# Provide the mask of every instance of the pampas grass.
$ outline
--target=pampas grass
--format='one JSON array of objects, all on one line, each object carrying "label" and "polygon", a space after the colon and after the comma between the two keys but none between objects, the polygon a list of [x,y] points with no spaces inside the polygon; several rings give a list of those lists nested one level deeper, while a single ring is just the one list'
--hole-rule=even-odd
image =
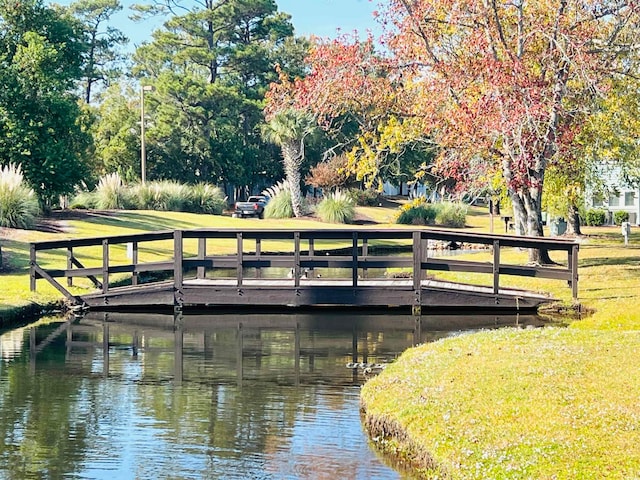
[{"label": "pampas grass", "polygon": [[333,223],[347,224],[352,222],[355,216],[355,202],[348,194],[341,191],[336,191],[323,199],[318,205],[316,209],[316,213],[324,222]]},{"label": "pampas grass", "polygon": [[264,190],[262,193],[270,198],[264,210],[264,214],[266,218],[274,218],[278,219],[287,218],[293,218],[294,214],[291,199],[291,193],[286,182],[282,181],[275,185]]},{"label": "pampas grass", "polygon": [[34,191],[25,184],[21,166],[10,163],[0,169],[0,226],[12,228],[30,228],[35,222],[35,218],[40,212],[39,204]]}]

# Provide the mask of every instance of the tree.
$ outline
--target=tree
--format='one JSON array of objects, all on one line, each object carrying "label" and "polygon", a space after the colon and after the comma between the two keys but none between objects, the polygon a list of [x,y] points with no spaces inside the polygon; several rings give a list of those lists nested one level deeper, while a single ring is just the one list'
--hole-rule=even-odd
[{"label": "tree", "polygon": [[[334,92],[329,86],[339,85],[337,105],[368,113],[379,103],[397,114],[398,124],[411,137],[431,138],[438,147],[437,170],[461,182],[501,171],[513,206],[518,234],[542,235],[541,209],[545,178],[549,165],[561,163],[560,155],[575,150],[575,143],[587,120],[597,107],[597,98],[610,89],[620,75],[635,74],[637,67],[637,43],[640,14],[634,1],[611,2],[568,0],[494,2],[483,0],[391,0],[381,16],[386,24],[393,27],[384,40],[388,55],[386,61],[364,66],[364,61],[372,56],[368,47],[342,43],[323,48],[312,65],[311,81],[300,85],[301,96],[321,105],[323,92]],[[532,252],[531,261],[549,261],[545,252]],[[377,76],[371,65],[383,65],[385,74]],[[334,118],[344,112],[324,108]],[[393,90],[392,96],[385,92],[387,83]],[[575,157],[569,155],[561,161],[571,162]]]},{"label": "tree", "polygon": [[19,2],[0,2],[0,83],[3,87],[0,91],[0,159],[3,164],[13,163],[22,166],[25,176],[43,205],[50,205],[56,202],[59,195],[71,192],[87,171],[85,157],[92,140],[87,132],[86,117],[79,105],[77,97],[70,93],[81,76],[81,62],[84,53],[79,24],[60,10],[44,7],[40,0],[26,0]]},{"label": "tree", "polygon": [[148,110],[153,113],[153,126],[149,128],[149,163],[152,174],[164,177],[178,175],[191,176],[201,180],[238,185],[252,185],[272,175],[276,178],[282,172],[273,172],[276,151],[265,143],[260,136],[260,126],[264,121],[263,108],[264,96],[270,82],[276,78],[274,64],[279,63],[295,70],[304,55],[306,42],[293,40],[293,28],[288,15],[278,12],[274,0],[208,0],[202,3],[184,0],[164,0],[137,7],[143,14],[160,14],[168,16],[163,28],[155,33],[152,42],[139,48],[134,55],[135,73],[157,87]]},{"label": "tree", "polygon": [[139,94],[132,88],[119,85],[113,85],[104,92],[101,103],[96,109],[96,118],[92,130],[95,147],[95,154],[100,163],[93,173],[98,177],[109,173],[116,172],[127,182],[133,182],[141,179],[140,144],[140,115]]},{"label": "tree", "polygon": [[[571,150],[572,144],[594,107],[595,94],[606,91],[614,78],[612,72],[624,73],[636,67],[635,49],[639,16],[638,7],[631,1],[609,2],[562,0],[539,2],[521,0],[505,3],[474,0],[418,1],[392,0],[386,15],[398,28],[398,33],[388,40],[403,75],[423,91],[413,113],[425,119],[425,125],[444,149],[473,149],[488,152],[487,159],[501,168],[513,206],[518,232],[530,235],[542,235],[541,208],[545,177],[548,168],[563,151]],[[531,261],[546,261],[545,256],[533,251]]]},{"label": "tree", "polygon": [[124,57],[118,53],[117,48],[126,45],[128,39],[119,29],[109,26],[103,29],[103,25],[110,20],[113,14],[123,9],[119,0],[79,0],[69,6],[70,11],[83,24],[84,37],[87,47],[83,65],[84,89],[84,96],[86,103],[90,103],[93,86],[98,83],[109,85],[110,80],[119,74],[118,64]]},{"label": "tree", "polygon": [[263,128],[263,135],[266,140],[274,143],[281,147],[282,151],[284,170],[291,194],[292,207],[295,216],[299,217],[303,215],[302,209],[301,176],[300,168],[304,159],[304,147],[306,137],[314,131],[315,121],[310,115],[299,110],[290,109],[275,114]]}]

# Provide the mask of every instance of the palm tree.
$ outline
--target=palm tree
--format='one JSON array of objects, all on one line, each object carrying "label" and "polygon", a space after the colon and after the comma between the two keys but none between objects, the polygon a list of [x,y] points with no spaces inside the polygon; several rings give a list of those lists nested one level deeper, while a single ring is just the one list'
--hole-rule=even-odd
[{"label": "palm tree", "polygon": [[262,133],[264,139],[279,146],[282,151],[285,175],[291,194],[293,212],[295,217],[299,217],[303,214],[301,206],[302,200],[302,194],[300,186],[301,178],[300,168],[305,157],[304,148],[305,138],[315,130],[315,123],[312,116],[300,110],[288,109],[274,115],[264,127]]}]

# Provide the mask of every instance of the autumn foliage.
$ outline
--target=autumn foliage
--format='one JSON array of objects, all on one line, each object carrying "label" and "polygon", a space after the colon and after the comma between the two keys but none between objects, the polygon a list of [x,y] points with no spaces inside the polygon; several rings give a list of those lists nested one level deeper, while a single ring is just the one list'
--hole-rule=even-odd
[{"label": "autumn foliage", "polygon": [[373,172],[393,149],[390,138],[400,143],[421,137],[433,139],[440,149],[435,172],[465,183],[501,173],[513,205],[518,233],[542,235],[541,206],[546,170],[551,165],[561,165],[567,172],[576,159],[574,143],[601,98],[620,77],[636,71],[640,18],[637,1],[610,2],[577,0],[551,0],[500,2],[481,0],[389,0],[379,16],[388,29],[378,52],[371,36],[363,41],[345,38],[329,42],[317,42],[309,59],[311,70],[309,76],[296,82],[293,97],[298,107],[313,110],[326,128],[348,117],[358,121],[359,131],[352,151],[363,165],[373,158],[369,173]]}]

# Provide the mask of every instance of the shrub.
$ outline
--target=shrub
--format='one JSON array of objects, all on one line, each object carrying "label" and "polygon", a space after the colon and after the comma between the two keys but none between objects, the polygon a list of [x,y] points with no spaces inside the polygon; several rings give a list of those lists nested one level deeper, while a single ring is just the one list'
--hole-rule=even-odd
[{"label": "shrub", "polygon": [[413,200],[400,207],[399,212],[396,218],[396,223],[400,224],[417,225],[430,225],[434,223],[437,213],[437,209],[426,201],[425,197],[418,197]]},{"label": "shrub", "polygon": [[177,182],[165,180],[166,181],[155,181],[137,185],[131,189],[132,203],[132,207],[145,210],[166,211],[183,211],[189,202],[190,196],[189,188]]},{"label": "shrub", "polygon": [[119,209],[123,208],[125,192],[125,186],[121,178],[118,173],[112,173],[101,177],[95,191],[95,200],[96,208],[101,209]]},{"label": "shrub", "polygon": [[336,191],[323,199],[318,205],[316,209],[316,213],[324,222],[331,223],[351,223],[355,216],[355,202],[348,194],[340,191]]},{"label": "shrub", "polygon": [[185,210],[194,213],[221,214],[226,206],[226,198],[221,189],[210,184],[204,183],[199,183],[190,188],[189,196]]},{"label": "shrub", "polygon": [[3,167],[0,171],[0,226],[12,228],[28,228],[33,226],[36,217],[40,211],[38,201],[33,190],[25,184],[23,174],[20,165],[10,164]]},{"label": "shrub", "polygon": [[629,212],[623,211],[616,211],[614,214],[614,224],[620,226],[623,222],[627,222],[629,219]]},{"label": "shrub", "polygon": [[606,218],[606,214],[605,210],[601,209],[589,209],[586,213],[585,219],[587,226],[600,226],[605,224]]},{"label": "shrub", "polygon": [[294,215],[291,199],[291,194],[287,184],[284,180],[265,190],[261,193],[270,198],[264,210],[265,217],[270,218],[292,218]]},{"label": "shrub", "polygon": [[319,163],[311,168],[309,173],[305,179],[305,183],[313,187],[321,189],[327,192],[345,185],[348,180],[348,176],[346,172],[348,161],[346,155],[340,155]]},{"label": "shrub", "polygon": [[378,205],[379,201],[379,193],[372,189],[363,190],[354,188],[349,190],[349,195],[354,201],[356,205],[361,206],[374,206]]},{"label": "shrub", "polygon": [[443,226],[455,228],[463,228],[466,224],[466,217],[468,210],[468,206],[461,203],[444,202],[436,206],[436,212],[435,223]]},{"label": "shrub", "polygon": [[86,191],[80,191],[75,194],[70,203],[69,208],[74,209],[92,209],[96,208],[96,196],[94,193]]}]

